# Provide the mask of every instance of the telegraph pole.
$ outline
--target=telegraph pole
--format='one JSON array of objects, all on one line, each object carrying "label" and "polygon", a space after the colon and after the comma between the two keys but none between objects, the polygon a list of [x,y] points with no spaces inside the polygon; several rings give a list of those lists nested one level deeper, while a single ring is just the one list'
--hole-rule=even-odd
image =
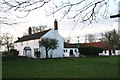
[{"label": "telegraph pole", "polygon": [[79,48],[80,47],[79,42],[79,36],[77,37],[78,39],[78,43],[77,47]]},{"label": "telegraph pole", "polygon": [[76,38],[78,38],[78,42],[77,46],[79,54],[79,57],[81,57],[80,50],[79,52],[80,48],[79,36]]},{"label": "telegraph pole", "polygon": [[[118,3],[118,13],[119,14],[110,16],[110,18],[118,18],[118,35],[120,36],[120,0]],[[120,37],[119,39],[118,44],[118,48],[120,49]],[[118,51],[118,55],[120,55],[120,51],[119,49]]]}]

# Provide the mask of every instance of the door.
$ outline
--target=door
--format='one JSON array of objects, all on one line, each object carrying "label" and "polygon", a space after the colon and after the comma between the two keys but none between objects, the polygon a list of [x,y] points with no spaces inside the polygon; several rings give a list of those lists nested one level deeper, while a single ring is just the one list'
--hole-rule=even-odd
[{"label": "door", "polygon": [[70,50],[70,56],[73,55],[73,50]]},{"label": "door", "polygon": [[28,46],[26,47],[24,47],[25,56],[30,57],[32,57],[32,51],[30,47]]},{"label": "door", "polygon": [[27,55],[28,57],[32,57],[31,50],[27,50]]}]

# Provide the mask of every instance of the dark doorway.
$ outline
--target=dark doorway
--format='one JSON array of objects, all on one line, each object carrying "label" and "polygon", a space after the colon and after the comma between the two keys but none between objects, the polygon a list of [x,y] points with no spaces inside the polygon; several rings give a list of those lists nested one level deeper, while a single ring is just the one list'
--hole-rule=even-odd
[{"label": "dark doorway", "polygon": [[73,55],[73,50],[70,50],[70,55]]}]

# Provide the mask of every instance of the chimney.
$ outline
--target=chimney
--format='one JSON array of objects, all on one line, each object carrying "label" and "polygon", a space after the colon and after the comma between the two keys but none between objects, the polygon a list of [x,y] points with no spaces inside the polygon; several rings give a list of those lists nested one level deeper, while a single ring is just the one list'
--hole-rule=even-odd
[{"label": "chimney", "polygon": [[31,35],[32,33],[32,28],[30,26],[28,29],[28,35]]},{"label": "chimney", "polygon": [[54,30],[58,30],[58,23],[56,19],[55,18],[54,25]]}]

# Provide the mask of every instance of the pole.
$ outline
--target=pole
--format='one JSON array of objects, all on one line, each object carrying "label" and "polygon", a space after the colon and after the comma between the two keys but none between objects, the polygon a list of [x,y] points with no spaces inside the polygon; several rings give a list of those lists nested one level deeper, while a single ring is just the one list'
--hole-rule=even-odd
[{"label": "pole", "polygon": [[79,58],[81,56],[80,51],[79,39],[79,35],[77,38],[78,38],[78,42],[77,46],[79,55]]}]

